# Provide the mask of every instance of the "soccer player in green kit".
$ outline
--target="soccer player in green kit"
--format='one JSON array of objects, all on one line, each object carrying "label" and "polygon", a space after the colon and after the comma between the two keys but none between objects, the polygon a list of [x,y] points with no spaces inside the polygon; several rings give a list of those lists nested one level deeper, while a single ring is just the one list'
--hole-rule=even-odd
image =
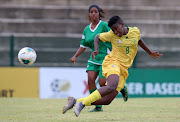
[{"label": "soccer player in green kit", "polygon": [[[86,49],[87,48],[91,48],[93,53],[94,49],[94,39],[95,35],[99,34],[99,33],[111,31],[107,23],[101,20],[101,18],[104,18],[104,10],[103,10],[96,5],[91,5],[89,8],[89,20],[90,24],[89,25],[85,27],[82,37],[79,49],[77,51],[74,56],[69,60],[73,63],[77,62],[76,61],[76,58],[83,53]],[[99,53],[96,57],[94,61],[91,54],[90,58],[87,63],[87,68],[86,72],[88,73],[88,85],[90,94],[96,90],[97,89],[96,86],[95,81],[98,76],[99,76],[99,85],[102,86],[100,87],[105,86],[106,80],[104,76],[102,74],[102,63],[104,59],[105,56],[111,51],[112,47],[110,42],[105,42],[100,41],[99,49]],[[125,102],[128,98],[128,93],[126,85],[121,91],[122,94]],[[102,105],[96,105],[96,107],[92,110],[88,112],[93,112],[102,111]],[[67,110],[63,109],[63,113],[67,112],[65,111]]]}]

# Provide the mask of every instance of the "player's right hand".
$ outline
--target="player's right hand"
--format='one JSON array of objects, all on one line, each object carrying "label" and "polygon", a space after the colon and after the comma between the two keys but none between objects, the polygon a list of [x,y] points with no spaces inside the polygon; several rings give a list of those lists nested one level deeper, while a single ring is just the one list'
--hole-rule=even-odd
[{"label": "player's right hand", "polygon": [[99,51],[96,51],[96,50],[92,53],[92,57],[94,61],[95,60],[95,56],[98,55]]},{"label": "player's right hand", "polygon": [[69,60],[73,63],[77,62],[76,61],[76,58],[74,57],[73,57]]}]

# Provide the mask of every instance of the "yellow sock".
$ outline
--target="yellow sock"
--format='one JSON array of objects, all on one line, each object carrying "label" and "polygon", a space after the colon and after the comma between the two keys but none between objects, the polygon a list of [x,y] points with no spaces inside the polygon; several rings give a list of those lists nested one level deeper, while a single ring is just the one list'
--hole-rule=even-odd
[{"label": "yellow sock", "polygon": [[[77,100],[76,102],[81,102],[87,97],[78,99]],[[87,106],[91,106],[91,102],[90,104],[85,105]]]},{"label": "yellow sock", "polygon": [[88,106],[92,103],[102,98],[101,97],[101,96],[98,90],[95,91],[83,100],[82,103],[86,106]]},{"label": "yellow sock", "polygon": [[81,102],[86,98],[80,98],[79,100],[78,98],[76,102]]}]

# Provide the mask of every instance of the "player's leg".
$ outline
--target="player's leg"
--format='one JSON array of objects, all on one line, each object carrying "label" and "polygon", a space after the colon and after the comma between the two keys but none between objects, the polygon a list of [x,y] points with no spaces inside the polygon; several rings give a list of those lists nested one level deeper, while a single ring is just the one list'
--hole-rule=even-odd
[{"label": "player's leg", "polygon": [[120,66],[121,68],[120,81],[121,81],[118,85],[118,91],[119,89],[122,94],[124,101],[125,103],[128,99],[128,92],[127,85],[125,83],[128,76],[129,75],[128,70],[128,69],[122,66]]},{"label": "player's leg", "polygon": [[[88,112],[98,112],[103,111],[102,106],[101,104],[97,104],[99,105],[95,105],[97,106],[93,109]],[[106,80],[105,78],[99,78],[102,76],[99,76],[98,82],[99,80],[99,84],[102,88],[102,86],[105,86]]]},{"label": "player's leg", "polygon": [[[89,70],[87,71],[88,75],[88,85],[90,93],[94,92],[97,88],[96,87],[95,81],[98,75],[98,73],[94,71]],[[95,90],[94,91],[94,89],[95,89]]]},{"label": "player's leg", "polygon": [[[117,85],[118,87],[119,80],[119,76],[118,74],[117,76],[118,72],[114,72],[110,73],[112,74],[108,76],[107,81],[108,81],[107,86],[102,87],[95,91],[87,97],[81,102],[76,103],[75,107],[74,108],[74,112],[76,116],[79,116],[80,113],[85,106],[86,105],[88,105],[102,98],[103,97],[112,93],[115,91],[116,91]],[[111,73],[116,73],[114,74]]]},{"label": "player's leg", "polygon": [[96,101],[90,104],[93,105],[109,105],[118,94],[119,93],[116,89],[115,91],[107,95]]},{"label": "player's leg", "polygon": [[[99,69],[99,65],[93,64],[89,62],[88,61],[88,66],[86,72],[87,70],[88,76],[88,85],[90,94],[93,93],[96,89],[97,91],[96,83],[95,82],[98,75]],[[88,112],[96,112],[103,111],[102,106],[103,105],[96,105],[98,106],[94,106],[96,107]]]},{"label": "player's leg", "polygon": [[[111,103],[114,98],[118,95],[119,91],[116,89],[115,91],[110,94],[105,96],[98,100],[88,105],[85,106],[98,105],[107,105]],[[81,102],[87,97],[83,98],[77,99],[77,102]]]},{"label": "player's leg", "polygon": [[[123,87],[123,83],[125,83],[126,79],[123,75],[120,75],[119,83],[117,88],[115,92],[114,90],[114,92],[110,94],[105,96],[106,97],[102,97],[102,98],[98,100],[91,104],[94,105],[107,105],[111,103],[114,98],[118,95],[119,91],[123,94],[121,95],[126,95],[124,96],[123,96],[125,103],[127,101],[128,97],[128,92],[126,92],[127,88],[127,87],[125,84]],[[83,98],[82,102],[84,100]],[[120,90],[121,88],[121,92]]]},{"label": "player's leg", "polygon": [[128,89],[126,84],[125,84],[123,89],[121,89],[120,93],[121,91],[122,95],[125,103],[128,99]]},{"label": "player's leg", "polygon": [[95,64],[93,64],[89,62],[87,63],[87,67],[86,71],[88,75],[88,86],[90,94],[96,90],[97,89],[96,86],[95,81],[98,75],[98,70]]},{"label": "player's leg", "polygon": [[[96,69],[98,70],[99,74],[98,73],[99,79],[98,80],[100,87],[105,86],[106,80],[104,76],[102,74],[102,66],[100,65],[96,65]],[[97,106],[93,109],[88,112],[98,112],[103,111],[102,106],[103,105],[98,104],[100,105],[95,105]]]},{"label": "player's leg", "polygon": [[[115,91],[110,94],[105,96],[98,100],[90,104],[93,105],[109,105],[118,94],[119,92],[117,88]],[[126,92],[124,90],[126,89],[127,90],[126,86],[125,85],[123,90],[122,88],[120,92],[125,92],[123,93],[121,94],[124,95],[122,94],[126,95]],[[125,102],[127,101],[128,95],[127,96],[123,96]],[[82,102],[84,100],[83,98]],[[126,101],[125,100],[126,98]]]},{"label": "player's leg", "polygon": [[[106,82],[106,78],[102,75],[102,67],[100,64],[98,67],[97,65],[98,72],[99,70],[99,76],[98,74],[99,78],[98,80],[100,87],[105,86]],[[93,109],[88,112],[96,112],[103,111],[102,106],[101,104],[96,104],[96,107]],[[109,100],[109,99],[108,98],[108,100]],[[95,104],[94,103],[94,105],[95,105]],[[98,107],[98,105],[99,105],[99,106]]]},{"label": "player's leg", "polygon": [[[97,105],[106,105],[110,104],[113,100],[118,94],[119,93],[119,89],[120,89],[122,88],[115,88],[117,89],[113,92],[107,95],[96,101],[92,103],[86,104],[86,106]],[[62,113],[63,111],[63,114],[68,110],[72,108],[76,102],[81,102],[88,97],[77,99],[76,101],[76,99],[72,97],[68,97],[68,99],[67,103],[64,107]],[[118,87],[119,87],[119,83],[120,84],[119,82]]]},{"label": "player's leg", "polygon": [[[97,90],[95,81],[98,75],[98,73],[94,71],[89,71],[91,70],[87,71],[88,75],[88,85],[90,94],[94,92],[96,90]],[[88,112],[98,112],[103,111],[102,106],[103,105],[96,105],[94,109],[93,109]]]},{"label": "player's leg", "polygon": [[107,86],[102,87],[98,89],[99,94],[100,92],[101,97],[103,97],[115,91],[118,85],[119,81],[119,75],[115,74],[112,74],[108,76],[107,81]]},{"label": "player's leg", "polygon": [[[99,84],[101,87],[106,85],[106,80],[102,73],[102,67],[101,65],[99,72]],[[127,86],[125,83],[124,88],[120,89],[122,90],[120,91],[123,97],[125,103],[128,99],[128,91]]]},{"label": "player's leg", "polygon": [[[120,92],[116,90],[115,91],[109,94],[94,102],[90,104],[85,105],[87,106],[96,105],[109,105],[118,94]],[[75,104],[74,111],[75,115],[78,117],[80,113],[85,106],[82,102],[79,102]]]}]

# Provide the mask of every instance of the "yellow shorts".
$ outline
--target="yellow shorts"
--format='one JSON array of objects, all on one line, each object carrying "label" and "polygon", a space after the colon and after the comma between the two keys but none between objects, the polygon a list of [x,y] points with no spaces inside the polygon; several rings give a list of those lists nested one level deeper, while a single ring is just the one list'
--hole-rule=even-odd
[{"label": "yellow shorts", "polygon": [[117,90],[119,93],[121,89],[123,89],[127,78],[129,74],[128,72],[128,68],[125,67],[121,65],[119,61],[116,60],[118,59],[109,58],[109,56],[106,56],[103,62],[102,67],[103,74],[105,77],[107,79],[109,75],[113,74],[117,74],[120,78],[119,77],[119,82],[116,90]]}]

